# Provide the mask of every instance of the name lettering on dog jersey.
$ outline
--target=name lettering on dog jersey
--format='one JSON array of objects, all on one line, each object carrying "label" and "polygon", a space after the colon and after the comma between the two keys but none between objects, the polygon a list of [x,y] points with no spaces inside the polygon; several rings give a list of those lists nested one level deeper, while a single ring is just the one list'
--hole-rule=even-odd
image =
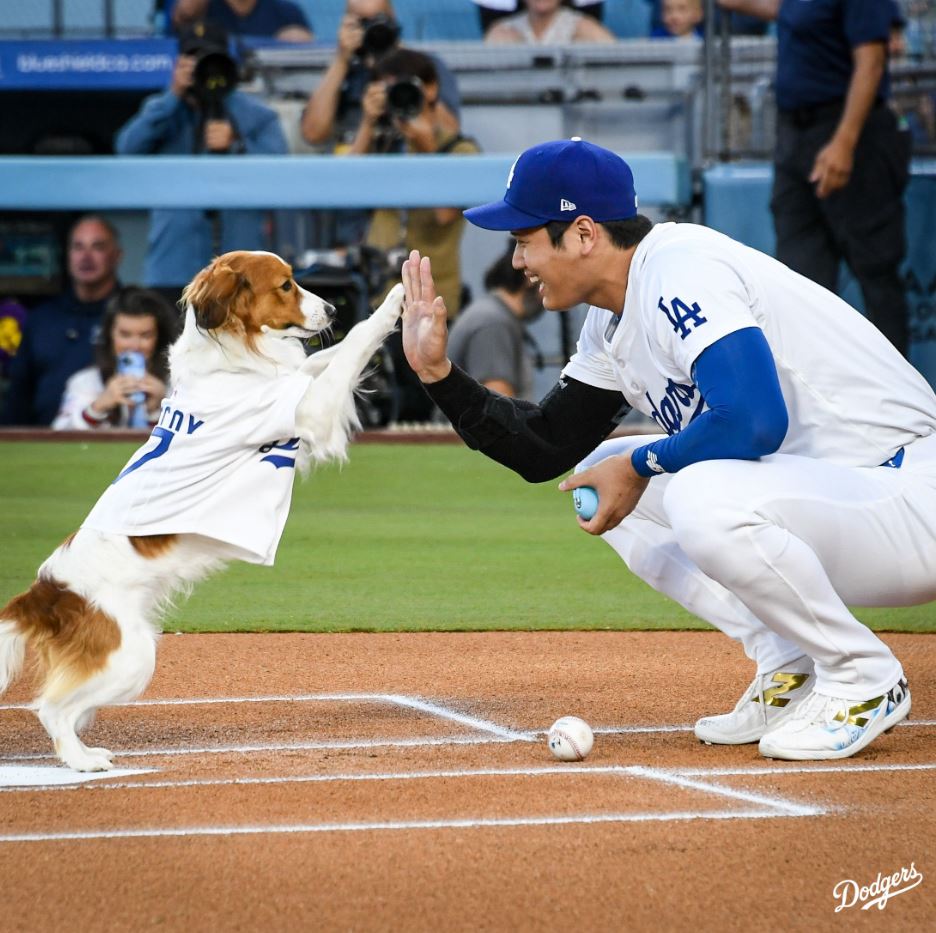
[{"label": "name lettering on dog jersey", "polygon": [[167,405],[162,408],[158,425],[162,427],[167,427],[170,432],[177,433],[182,430],[186,416],[188,419],[188,425],[185,433],[189,435],[193,434],[197,429],[205,423],[204,420],[196,420],[195,416],[184,412],[179,409],[174,409]]},{"label": "name lettering on dog jersey", "polygon": [[127,466],[116,478],[113,483],[117,482],[125,476],[166,453],[172,441],[178,433],[182,431],[187,416],[188,423],[185,433],[191,435],[204,424],[204,420],[198,420],[192,415],[166,405],[162,408],[158,423],[153,429],[148,442],[148,446],[139,457]]},{"label": "name lettering on dog jersey", "polygon": [[[664,395],[657,404],[647,391],[646,397],[651,407],[651,415],[655,422],[670,436],[681,431],[684,425],[692,422],[702,411],[705,401],[695,385],[685,385],[676,383],[670,378]],[[687,418],[683,418],[691,409],[691,415]],[[698,401],[694,400],[698,394]]]},{"label": "name lettering on dog jersey", "polygon": [[683,341],[691,332],[687,325],[690,321],[693,329],[707,322],[706,318],[702,316],[699,304],[695,302],[690,306],[686,305],[679,297],[672,298],[671,307],[667,305],[661,295],[657,306],[666,316],[675,331]]}]

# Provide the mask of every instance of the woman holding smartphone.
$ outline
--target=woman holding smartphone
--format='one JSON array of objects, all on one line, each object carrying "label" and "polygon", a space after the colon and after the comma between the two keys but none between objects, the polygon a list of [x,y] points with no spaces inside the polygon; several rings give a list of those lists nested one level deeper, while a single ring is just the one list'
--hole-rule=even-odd
[{"label": "woman holding smartphone", "polygon": [[178,315],[169,302],[155,291],[136,287],[127,287],[114,294],[102,320],[95,365],[79,371],[68,380],[59,412],[52,425],[55,430],[89,430],[117,427],[138,427],[146,429],[158,420],[162,400],[168,393],[168,371],[167,352],[178,331]]}]

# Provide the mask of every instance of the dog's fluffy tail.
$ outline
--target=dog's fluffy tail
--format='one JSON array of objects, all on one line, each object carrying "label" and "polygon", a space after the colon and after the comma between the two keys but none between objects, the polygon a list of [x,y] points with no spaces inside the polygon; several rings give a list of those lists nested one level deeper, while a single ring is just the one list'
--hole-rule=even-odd
[{"label": "dog's fluffy tail", "polygon": [[0,694],[2,694],[19,673],[23,665],[27,638],[15,621],[0,617]]}]

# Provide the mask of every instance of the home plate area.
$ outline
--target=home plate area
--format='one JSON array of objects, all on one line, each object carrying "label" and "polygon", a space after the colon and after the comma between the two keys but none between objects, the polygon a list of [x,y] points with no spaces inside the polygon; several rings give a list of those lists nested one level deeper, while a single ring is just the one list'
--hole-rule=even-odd
[{"label": "home plate area", "polygon": [[[57,765],[47,748],[47,740],[25,703],[0,706],[3,734],[14,737],[0,758],[0,845],[121,838],[375,832],[694,821],[786,820],[827,815],[847,809],[854,796],[853,777],[900,779],[899,773],[936,770],[936,763],[902,764],[859,760],[836,763],[746,763],[741,766],[714,766],[720,755],[691,741],[689,725],[623,726],[596,725],[596,747],[585,763],[555,762],[547,748],[542,724],[506,722],[502,703],[496,717],[479,714],[478,703],[443,701],[396,692],[152,699],[101,711],[92,740],[115,750],[115,771],[83,775]],[[828,779],[821,797],[797,779],[822,772]]]}]

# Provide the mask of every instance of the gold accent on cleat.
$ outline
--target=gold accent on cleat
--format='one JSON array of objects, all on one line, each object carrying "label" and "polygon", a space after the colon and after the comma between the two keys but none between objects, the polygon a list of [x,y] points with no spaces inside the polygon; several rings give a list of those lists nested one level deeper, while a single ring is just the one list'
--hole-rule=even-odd
[{"label": "gold accent on cleat", "polygon": [[[765,705],[777,707],[786,707],[792,698],[780,696],[799,688],[809,679],[809,673],[794,673],[776,672],[772,678],[772,682],[780,684],[763,692]],[[760,703],[760,696],[755,696],[752,701]]]},{"label": "gold accent on cleat", "polygon": [[833,717],[836,721],[856,726],[863,727],[867,724],[869,718],[859,716],[858,714],[877,708],[885,699],[884,695],[848,708],[847,717],[844,712],[839,712]]}]

